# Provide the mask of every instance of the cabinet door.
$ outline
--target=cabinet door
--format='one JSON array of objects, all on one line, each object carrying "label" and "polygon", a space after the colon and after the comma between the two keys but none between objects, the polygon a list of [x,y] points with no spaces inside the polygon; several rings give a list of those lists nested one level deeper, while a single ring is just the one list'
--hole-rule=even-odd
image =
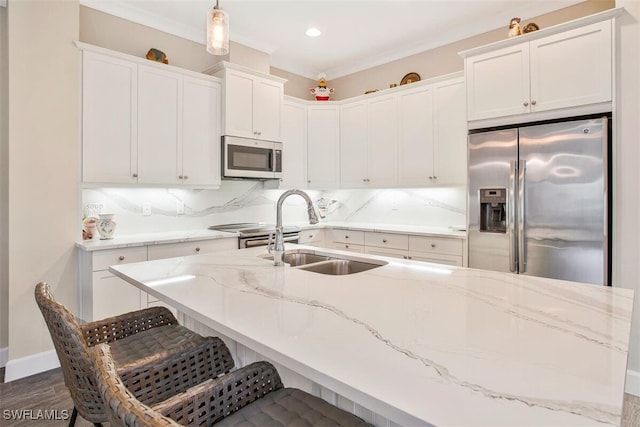
[{"label": "cabinet door", "polygon": [[198,241],[166,244],[150,245],[148,248],[148,259],[153,260],[201,254],[210,253],[227,250],[233,250],[238,248],[237,237],[227,238]]},{"label": "cabinet door", "polygon": [[434,150],[433,161],[434,177],[433,182],[441,185],[446,184],[464,185],[466,181],[467,169],[467,126],[465,104],[465,87],[463,78],[457,78],[439,83],[434,85]]},{"label": "cabinet door", "polygon": [[180,184],[181,162],[178,155],[182,142],[181,130],[182,126],[182,75],[177,73],[140,65],[138,75],[138,183],[153,184]]},{"label": "cabinet door", "polygon": [[397,111],[397,99],[395,95],[376,97],[368,102],[367,109],[367,183],[376,186],[393,186],[398,184],[398,162]]},{"label": "cabinet door", "polygon": [[92,273],[93,295],[93,302],[92,319],[84,319],[88,321],[102,319],[140,309],[141,307],[141,298],[146,297],[146,293],[142,292],[137,288],[131,284],[108,272],[103,270]]},{"label": "cabinet door", "polygon": [[215,82],[185,76],[183,84],[182,137],[182,150],[177,153],[182,156],[182,169],[180,175],[184,184],[202,186],[219,186],[221,182],[221,156],[220,119],[220,85]]},{"label": "cabinet door", "polygon": [[431,85],[399,94],[398,101],[399,118],[398,141],[398,169],[400,185],[425,185],[433,182],[433,95]]},{"label": "cabinet door", "polygon": [[318,188],[336,188],[339,181],[339,167],[340,163],[339,152],[339,107],[334,105],[317,106],[313,105],[308,107],[307,114],[307,182],[309,187]]},{"label": "cabinet door", "polygon": [[283,98],[283,84],[264,79],[256,78],[254,81],[253,123],[253,130],[256,134],[256,138],[272,141],[281,141],[281,113]]},{"label": "cabinet door", "polygon": [[467,80],[467,112],[469,121],[525,113],[530,112],[529,105],[530,98],[529,87],[529,43],[523,43],[465,59],[465,72]]},{"label": "cabinet door", "polygon": [[243,137],[254,138],[253,115],[254,89],[253,78],[249,75],[231,70],[228,70],[225,75],[225,89],[224,100],[225,108],[223,112],[223,134]]},{"label": "cabinet door", "polygon": [[84,182],[117,183],[135,183],[137,170],[137,65],[131,62],[85,51],[83,55],[82,112],[82,178]]},{"label": "cabinet door", "polygon": [[341,105],[340,110],[340,158],[341,162],[340,175],[340,183],[342,187],[361,187],[367,184],[367,107],[364,101]]},{"label": "cabinet door", "polygon": [[531,76],[531,111],[541,111],[611,101],[612,97],[612,46],[611,21],[608,20],[536,40],[530,42]]},{"label": "cabinet door", "polygon": [[307,110],[305,105],[289,101],[285,101],[283,104],[282,119],[283,161],[283,177],[281,181],[281,186],[291,188],[306,188],[306,153],[307,131]]}]

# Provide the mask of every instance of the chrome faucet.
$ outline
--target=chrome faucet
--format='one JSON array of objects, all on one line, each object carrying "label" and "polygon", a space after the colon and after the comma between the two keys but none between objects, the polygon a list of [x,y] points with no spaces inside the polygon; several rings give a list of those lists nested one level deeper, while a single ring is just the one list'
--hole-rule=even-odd
[{"label": "chrome faucet", "polygon": [[[314,224],[318,223],[318,219],[310,197],[305,192],[295,189],[287,191],[281,195],[277,202],[277,213],[275,233],[275,241],[273,249],[274,261],[274,265],[277,266],[283,265],[284,246],[282,218],[282,205],[285,199],[289,196],[295,194],[299,195],[305,199],[307,203],[307,211],[310,223]],[[269,249],[271,253],[271,246],[269,243]]]}]

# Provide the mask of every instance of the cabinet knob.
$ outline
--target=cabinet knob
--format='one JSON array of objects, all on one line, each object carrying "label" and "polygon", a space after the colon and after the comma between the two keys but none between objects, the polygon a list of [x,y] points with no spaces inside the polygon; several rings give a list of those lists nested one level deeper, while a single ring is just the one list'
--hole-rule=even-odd
[{"label": "cabinet knob", "polygon": [[403,255],[403,259],[407,259],[409,258],[405,255]]},{"label": "cabinet knob", "polygon": [[367,179],[363,178],[363,182],[366,182],[366,180]]},{"label": "cabinet knob", "polygon": [[410,260],[413,258],[410,256],[409,256],[406,258]]},{"label": "cabinet knob", "polygon": [[429,176],[429,178],[428,176],[429,180],[433,180],[433,176]]},{"label": "cabinet knob", "polygon": [[430,246],[432,247],[430,248],[435,248],[436,246],[435,242],[434,244],[433,242]]},{"label": "cabinet knob", "polygon": [[133,173],[132,176],[134,178],[138,178],[138,174],[137,173]]},{"label": "cabinet knob", "polygon": [[307,180],[307,183],[311,183],[311,180]]},{"label": "cabinet knob", "polygon": [[118,261],[122,261],[126,258],[125,257],[121,255],[118,259],[120,260]]},{"label": "cabinet knob", "polygon": [[345,239],[348,239],[350,237],[347,235],[345,235]]},{"label": "cabinet knob", "polygon": [[532,105],[536,105],[537,103],[537,101],[536,100],[532,100],[531,103]]},{"label": "cabinet knob", "polygon": [[183,178],[183,179],[188,180],[189,179],[188,175],[184,175]]},{"label": "cabinet knob", "polygon": [[387,243],[387,240],[385,239],[382,240],[383,243]]},{"label": "cabinet knob", "polygon": [[200,252],[201,248],[200,250],[200,247],[196,247],[195,250],[196,252]]},{"label": "cabinet knob", "polygon": [[527,107],[529,104],[526,100],[523,104],[524,107]]},{"label": "cabinet knob", "polygon": [[433,176],[433,179],[436,180],[437,180],[437,176]]},{"label": "cabinet knob", "polygon": [[184,178],[182,177],[184,176],[180,175],[179,174],[178,179],[182,180]]},{"label": "cabinet knob", "polygon": [[346,243],[345,248],[349,248],[349,245],[347,244]]}]

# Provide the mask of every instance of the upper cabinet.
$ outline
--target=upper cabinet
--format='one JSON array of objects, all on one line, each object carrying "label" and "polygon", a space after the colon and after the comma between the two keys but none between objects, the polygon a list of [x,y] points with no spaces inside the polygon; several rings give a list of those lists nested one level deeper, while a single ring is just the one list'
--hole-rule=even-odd
[{"label": "upper cabinet", "polygon": [[84,182],[127,184],[137,182],[137,64],[127,60],[88,51],[83,51],[82,88],[82,178]]},{"label": "upper cabinet", "polygon": [[82,115],[82,132],[83,182],[93,184],[189,185],[205,188],[218,187],[221,181],[220,162],[220,84],[217,78],[101,49],[79,44],[83,50]]},{"label": "upper cabinet", "polygon": [[[614,10],[545,29],[461,53],[465,58],[468,121],[484,121],[511,116],[517,116],[515,121],[535,120],[606,111],[610,111],[612,98],[613,23],[611,17],[619,12]],[[504,119],[494,124],[508,123],[508,119]]]},{"label": "upper cabinet", "polygon": [[282,124],[281,128],[284,154],[282,159],[283,169],[283,176],[281,180],[281,186],[288,188],[306,188],[307,183],[306,174],[306,170],[307,122],[307,108],[305,104],[291,100],[284,100],[282,110]]},{"label": "upper cabinet", "polygon": [[223,78],[223,134],[241,137],[275,141],[282,141],[281,121],[284,79],[256,72],[247,68],[225,62],[220,62],[205,72]]},{"label": "upper cabinet", "polygon": [[339,184],[340,160],[340,105],[325,103],[308,105],[307,112],[307,187],[326,189],[337,188]]}]

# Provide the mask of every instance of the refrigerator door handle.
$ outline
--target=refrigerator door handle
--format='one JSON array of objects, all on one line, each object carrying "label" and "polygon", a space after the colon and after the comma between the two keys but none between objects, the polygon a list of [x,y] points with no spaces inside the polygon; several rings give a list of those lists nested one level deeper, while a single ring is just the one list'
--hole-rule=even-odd
[{"label": "refrigerator door handle", "polygon": [[524,230],[525,220],[524,216],[525,208],[525,186],[526,164],[526,160],[521,159],[519,163],[518,172],[518,228],[518,234],[517,238],[518,246],[518,272],[521,274],[526,272],[526,264],[525,241]]},{"label": "refrigerator door handle", "polygon": [[511,272],[517,272],[517,261],[516,257],[517,239],[515,228],[515,220],[516,216],[515,209],[516,205],[515,201],[515,197],[517,186],[517,164],[515,160],[511,160],[510,163],[509,184],[507,200],[508,229],[507,231],[508,235],[509,257],[509,267]]}]

